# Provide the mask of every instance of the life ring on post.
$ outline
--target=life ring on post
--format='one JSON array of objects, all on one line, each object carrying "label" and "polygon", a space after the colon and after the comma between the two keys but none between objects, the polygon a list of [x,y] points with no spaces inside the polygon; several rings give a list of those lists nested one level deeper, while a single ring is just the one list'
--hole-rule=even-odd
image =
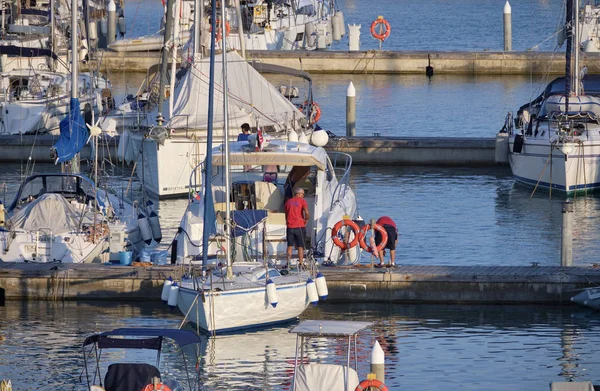
[{"label": "life ring on post", "polygon": [[[322,112],[320,107],[314,100],[310,106],[310,124],[313,124],[319,121]],[[304,101],[302,105],[302,107],[306,107],[310,105],[308,101]],[[299,108],[300,111],[303,112],[302,108]]]},{"label": "life ring on post", "polygon": [[[371,35],[378,40],[383,41],[389,37],[391,31],[391,27],[388,21],[383,18],[383,16],[379,16],[376,20],[371,23],[370,29]],[[378,33],[376,29],[380,25]]]},{"label": "life ring on post", "polygon": [[151,383],[145,386],[141,391],[173,391],[168,386],[160,382],[155,385]]},{"label": "life ring on post", "polygon": [[[343,250],[347,250],[356,246],[359,242],[360,230],[358,226],[354,221],[347,219],[341,220],[335,224],[333,228],[331,233],[334,244]],[[338,233],[343,226],[351,227],[354,237],[350,242],[346,243],[339,238]]]},{"label": "life ring on post", "polygon": [[370,386],[371,387],[374,387],[381,391],[388,391],[388,389],[386,385],[382,382],[376,379],[368,379],[361,381],[359,385],[356,387],[354,391],[361,391],[368,390]]},{"label": "life ring on post", "polygon": [[[216,38],[216,42],[218,42],[221,40],[222,36],[221,21],[219,20],[217,20],[217,24]],[[230,35],[231,28],[229,22],[225,22],[226,37]],[[212,24],[209,29],[210,32],[212,32]]]},{"label": "life ring on post", "polygon": [[[374,252],[372,247],[366,244],[365,240],[367,231],[371,229],[370,224],[366,224],[360,231],[359,240],[360,247],[364,250],[370,253]],[[373,229],[379,232],[382,236],[382,240],[380,244],[376,247],[378,252],[382,251],[385,247],[387,243],[388,237],[387,232],[380,224],[375,224]]]}]

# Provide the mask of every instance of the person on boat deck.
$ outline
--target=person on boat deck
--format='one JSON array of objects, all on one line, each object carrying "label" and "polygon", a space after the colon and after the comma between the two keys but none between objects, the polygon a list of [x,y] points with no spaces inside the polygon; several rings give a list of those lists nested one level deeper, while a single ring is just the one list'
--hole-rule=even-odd
[{"label": "person on boat deck", "polygon": [[284,185],[284,198],[285,200],[289,199],[293,197],[293,193],[292,191],[297,183],[308,177],[310,173],[310,166],[294,166],[290,172],[289,172],[288,176]]},{"label": "person on boat deck", "polygon": [[[378,267],[382,267],[386,265],[384,260],[385,254],[385,249],[389,249],[390,253],[390,266],[395,266],[395,250],[398,239],[397,227],[394,221],[388,216],[382,216],[375,222],[384,228],[387,234],[388,238],[387,242],[383,250],[378,252],[380,263],[379,261]],[[375,231],[375,242],[378,247],[382,241],[382,235],[377,231]]]},{"label": "person on boat deck", "polygon": [[285,204],[287,247],[287,264],[289,265],[291,258],[294,245],[297,247],[298,251],[299,268],[303,266],[303,255],[305,246],[306,230],[306,225],[309,218],[309,212],[307,203],[304,197],[304,190],[298,186],[294,190],[294,197],[286,201]]},{"label": "person on boat deck", "polygon": [[250,127],[248,123],[244,123],[241,125],[241,129],[242,131],[238,136],[237,141],[248,141],[250,134]]}]

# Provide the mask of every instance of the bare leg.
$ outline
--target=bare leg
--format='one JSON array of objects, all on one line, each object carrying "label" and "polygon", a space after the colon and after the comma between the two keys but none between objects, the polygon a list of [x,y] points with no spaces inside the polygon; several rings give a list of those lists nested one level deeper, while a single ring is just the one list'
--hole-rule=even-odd
[{"label": "bare leg", "polygon": [[394,265],[395,263],[395,250],[390,250],[390,265]]},{"label": "bare leg", "polygon": [[302,247],[298,247],[298,251],[299,263],[301,265],[303,265],[303,258],[304,248]]},{"label": "bare leg", "polygon": [[288,246],[287,249],[286,258],[286,263],[289,268],[290,265],[290,261],[292,256],[293,246]]},{"label": "bare leg", "polygon": [[385,264],[384,259],[384,252],[383,250],[378,252],[379,262],[380,260],[379,264],[381,265],[384,265]]}]

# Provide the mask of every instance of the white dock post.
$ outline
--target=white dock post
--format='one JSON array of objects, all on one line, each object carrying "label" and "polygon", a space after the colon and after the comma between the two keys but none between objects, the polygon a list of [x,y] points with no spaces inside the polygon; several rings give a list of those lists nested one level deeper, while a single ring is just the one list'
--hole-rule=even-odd
[{"label": "white dock post", "polygon": [[355,136],[356,120],[356,91],[354,86],[351,81],[347,88],[346,103],[346,136],[351,137]]},{"label": "white dock post", "polygon": [[375,374],[377,380],[382,381],[380,382],[385,383],[385,355],[380,345],[376,339],[371,352],[371,356],[370,373]]},{"label": "white dock post", "polygon": [[107,41],[107,45],[113,43],[116,39],[116,24],[117,20],[116,15],[116,5],[114,1],[110,0],[107,7],[108,15],[108,20]]},{"label": "white dock post", "polygon": [[512,38],[511,15],[511,7],[508,1],[505,2],[503,15],[504,33],[504,51],[512,51]]},{"label": "white dock post", "polygon": [[573,203],[569,200],[562,203],[562,230],[561,253],[561,266],[572,266],[572,238],[573,216]]}]

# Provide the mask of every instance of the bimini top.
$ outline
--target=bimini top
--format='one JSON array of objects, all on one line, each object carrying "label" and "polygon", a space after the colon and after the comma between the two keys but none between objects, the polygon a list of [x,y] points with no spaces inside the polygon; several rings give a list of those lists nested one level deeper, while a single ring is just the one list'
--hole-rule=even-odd
[{"label": "bimini top", "polygon": [[289,333],[295,333],[301,336],[331,337],[350,336],[357,334],[361,330],[371,325],[371,322],[345,321],[319,320],[306,320],[291,329]]},{"label": "bimini top", "polygon": [[[229,161],[231,166],[240,165],[269,165],[292,166],[317,166],[318,169],[325,170],[327,163],[327,152],[322,148],[303,143],[278,140],[273,140],[261,151],[257,152],[252,144],[244,141],[231,143],[229,145],[230,157]],[[220,146],[213,149],[213,166],[221,166],[225,165],[223,151],[223,147]]]},{"label": "bimini top", "polygon": [[[162,337],[172,339],[181,347],[193,344],[197,344],[201,343],[201,338],[195,333],[189,330],[169,329],[137,328],[120,328],[112,331],[105,332],[92,335],[86,338],[83,344],[84,347],[91,344],[97,343],[99,348],[117,348],[144,349],[161,350]],[[136,337],[134,338],[120,338],[122,337]]]}]

